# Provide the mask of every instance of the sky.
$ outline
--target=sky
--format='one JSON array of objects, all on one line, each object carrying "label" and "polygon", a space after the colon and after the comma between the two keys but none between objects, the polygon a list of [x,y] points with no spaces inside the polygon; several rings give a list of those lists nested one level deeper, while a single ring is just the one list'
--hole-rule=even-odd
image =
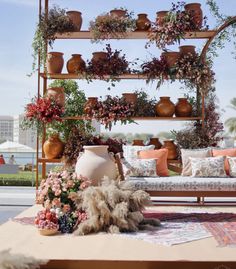
[{"label": "sky", "polygon": [[[37,92],[37,78],[36,74],[30,77],[26,75],[31,73],[32,61],[32,50],[31,45],[38,19],[38,0],[0,0],[0,102],[0,115],[16,115],[24,112],[24,107]],[[74,0],[49,0],[50,6],[56,4],[62,8],[81,11],[83,19],[82,30],[88,29],[89,21],[94,19],[97,15],[115,8],[116,7],[125,7],[130,11],[134,11],[135,16],[140,13],[147,13],[150,20],[155,20],[155,15],[157,11],[170,9],[172,0],[149,0],[143,1],[131,0],[121,0],[117,1],[97,0],[96,1],[82,0],[78,1]],[[159,57],[161,51],[153,45],[147,50],[144,47],[146,40],[124,40],[108,41],[101,44],[93,44],[88,40],[56,40],[52,51],[59,51],[64,53],[65,64],[74,52],[81,54],[84,60],[92,58],[92,52],[105,48],[105,44],[109,42],[113,49],[120,49],[125,53],[128,60],[133,60],[138,57],[140,61],[150,59],[151,55]],[[218,51],[219,57],[214,60],[214,69],[217,81],[216,86],[216,93],[219,99],[220,105],[222,112],[222,122],[230,117],[234,117],[234,111],[229,107],[231,98],[236,97],[236,62],[231,53],[233,45],[227,42],[225,49]],[[141,89],[145,90],[151,97],[170,96],[172,101],[176,102],[178,97],[181,97],[186,91],[181,90],[179,82],[171,83],[165,83],[160,90],[155,90],[155,84],[151,85],[146,85],[145,81],[139,80],[132,81],[122,81],[116,84],[116,87],[108,92],[106,82],[98,81],[87,84],[87,81],[77,81],[81,90],[84,90],[87,97],[91,96],[120,95],[124,92],[130,92]],[[123,126],[117,125],[111,130],[114,132],[145,132],[157,134],[159,132],[182,128],[182,123],[177,122],[157,121],[141,121],[138,125],[134,124]],[[236,0],[216,0],[220,8],[221,12],[227,15],[236,15]],[[209,12],[204,0],[200,0],[204,15],[208,16],[208,22],[210,29],[214,28],[216,24],[215,20]],[[196,45],[198,52],[206,41],[192,40],[185,40],[181,44]],[[168,47],[173,50],[179,49],[177,45]],[[66,64],[63,70],[66,73]],[[192,1],[185,1],[189,3]]]}]

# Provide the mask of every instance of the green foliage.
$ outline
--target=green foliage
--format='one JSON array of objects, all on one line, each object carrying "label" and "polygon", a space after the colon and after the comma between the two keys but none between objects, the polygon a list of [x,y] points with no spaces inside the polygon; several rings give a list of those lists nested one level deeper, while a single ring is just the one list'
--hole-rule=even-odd
[{"label": "green foliage", "polygon": [[[229,128],[229,132],[235,135],[236,133],[236,117],[232,117],[228,119],[225,122],[225,126]],[[232,105],[228,106],[234,110],[236,110],[236,98],[233,98],[230,102],[230,103]]]},{"label": "green foliage", "polygon": [[[76,81],[70,80],[55,80],[48,86],[53,87],[63,87],[65,91],[65,117],[70,117],[83,115],[83,111],[84,105],[86,101],[85,93],[81,90],[80,90],[78,85]],[[55,132],[58,132],[63,140],[67,141],[70,132],[73,127],[76,127],[81,128],[86,132],[90,133],[94,130],[91,125],[90,121],[86,122],[82,120],[65,120],[61,122],[56,122],[50,126],[50,131],[49,129],[48,134]]]}]

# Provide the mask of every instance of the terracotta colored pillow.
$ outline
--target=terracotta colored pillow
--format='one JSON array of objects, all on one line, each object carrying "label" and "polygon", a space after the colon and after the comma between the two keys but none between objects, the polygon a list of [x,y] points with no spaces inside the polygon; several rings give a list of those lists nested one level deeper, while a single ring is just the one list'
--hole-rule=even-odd
[{"label": "terracotta colored pillow", "polygon": [[[213,157],[220,156],[232,157],[236,157],[236,148],[230,148],[226,149],[212,149],[212,151]],[[225,162],[225,170],[227,175],[231,174],[229,172],[230,169],[228,160],[226,157]]]},{"label": "terracotta colored pillow", "polygon": [[156,159],[157,163],[156,162],[157,175],[160,176],[169,176],[167,161],[168,149],[161,149],[157,150],[153,150],[139,151],[138,153],[138,157],[142,159]]}]

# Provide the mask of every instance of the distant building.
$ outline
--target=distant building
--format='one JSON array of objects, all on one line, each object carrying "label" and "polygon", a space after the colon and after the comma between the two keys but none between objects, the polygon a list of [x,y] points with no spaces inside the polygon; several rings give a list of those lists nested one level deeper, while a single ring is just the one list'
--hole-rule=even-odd
[{"label": "distant building", "polygon": [[22,121],[24,116],[22,114],[20,115],[14,116],[14,132],[13,130],[14,135],[14,139],[13,141],[21,144],[26,145],[30,147],[35,149],[36,147],[37,136],[37,132],[36,129],[30,129],[24,130],[20,127],[21,121]]},{"label": "distant building", "polygon": [[7,141],[5,140],[13,141],[13,130],[14,118],[11,116],[0,116],[0,141]]}]

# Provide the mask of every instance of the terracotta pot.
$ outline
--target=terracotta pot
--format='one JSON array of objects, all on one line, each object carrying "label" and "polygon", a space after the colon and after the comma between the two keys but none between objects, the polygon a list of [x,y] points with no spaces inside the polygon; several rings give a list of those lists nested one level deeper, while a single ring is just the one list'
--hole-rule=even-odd
[{"label": "terracotta pot", "polygon": [[200,29],[202,27],[203,17],[203,13],[201,8],[201,4],[199,3],[189,3],[184,6],[186,11],[190,11],[191,12],[197,29]]},{"label": "terracotta pot", "polygon": [[179,59],[180,57],[180,53],[178,52],[163,52],[162,55],[166,60],[168,67],[170,68],[174,66],[175,66],[175,65]]},{"label": "terracotta pot", "polygon": [[69,59],[67,63],[67,69],[68,73],[83,73],[81,72],[85,71],[85,61],[82,59],[81,54],[72,54],[72,58]]},{"label": "terracotta pot", "polygon": [[115,9],[110,11],[110,15],[116,17],[125,17],[127,13],[126,10],[119,9]]},{"label": "terracotta pot", "polygon": [[136,104],[137,102],[137,94],[133,93],[122,93],[122,95],[124,99],[127,103],[131,103]]},{"label": "terracotta pot", "polygon": [[64,88],[62,87],[51,87],[47,89],[47,96],[54,99],[57,103],[63,107],[65,106],[65,97]]},{"label": "terracotta pot", "polygon": [[174,115],[175,111],[175,107],[174,103],[170,100],[170,97],[160,97],[160,99],[158,103],[157,103],[155,107],[157,116],[164,117],[172,117]]},{"label": "terracotta pot", "polygon": [[53,159],[58,158],[62,155],[64,147],[64,144],[60,139],[58,134],[53,134],[47,139],[43,145],[43,150],[47,159]]},{"label": "terracotta pot", "polygon": [[133,140],[132,145],[135,146],[145,146],[143,142],[143,140],[135,139],[137,140]]},{"label": "terracotta pot", "polygon": [[190,54],[194,56],[196,55],[195,48],[195,46],[189,45],[184,45],[186,46],[181,46],[179,47],[180,51],[180,57],[183,57],[185,55]]},{"label": "terracotta pot", "polygon": [[96,97],[88,97],[88,99],[85,104],[84,107],[84,113],[86,114],[90,114],[92,107],[94,107],[98,101],[98,98]]},{"label": "terracotta pot", "polygon": [[162,147],[163,148],[169,149],[168,150],[168,155],[167,159],[172,160],[177,159],[178,154],[177,153],[177,146],[175,145],[173,140],[166,140],[162,142],[164,143]]},{"label": "terracotta pot", "polygon": [[111,179],[115,180],[117,176],[117,168],[113,158],[111,156],[108,152],[108,146],[84,146],[84,152],[78,157],[76,165],[75,170],[78,175],[81,175],[86,177],[92,181],[92,185],[98,186],[101,181],[101,180],[104,176],[108,176]]},{"label": "terracotta pot", "polygon": [[138,19],[136,21],[136,25],[137,29],[135,30],[141,31],[145,31],[149,30],[151,26],[151,22],[150,21],[147,17],[147,14],[138,14]]},{"label": "terracotta pot", "polygon": [[160,143],[159,138],[150,138],[150,140],[148,144],[149,145],[154,145],[155,147],[155,149],[160,149],[162,146],[161,141]]},{"label": "terracotta pot", "polygon": [[190,117],[192,113],[192,105],[188,102],[187,98],[178,98],[178,101],[175,106],[175,115],[178,117]]},{"label": "terracotta pot", "polygon": [[103,60],[107,59],[108,55],[107,52],[100,51],[102,52],[95,52],[91,54],[93,54],[92,61],[94,63],[96,63],[96,61]]},{"label": "terracotta pot", "polygon": [[158,11],[160,12],[156,12],[156,17],[157,15],[156,22],[159,26],[163,26],[165,17],[167,16],[168,12],[169,11]]},{"label": "terracotta pot", "polygon": [[67,11],[66,13],[69,18],[73,24],[75,29],[75,31],[80,31],[82,24],[82,13],[78,11]]},{"label": "terracotta pot", "polygon": [[64,53],[58,52],[49,52],[47,55],[47,69],[48,73],[55,74],[60,74],[62,71],[64,63],[63,54]]}]

